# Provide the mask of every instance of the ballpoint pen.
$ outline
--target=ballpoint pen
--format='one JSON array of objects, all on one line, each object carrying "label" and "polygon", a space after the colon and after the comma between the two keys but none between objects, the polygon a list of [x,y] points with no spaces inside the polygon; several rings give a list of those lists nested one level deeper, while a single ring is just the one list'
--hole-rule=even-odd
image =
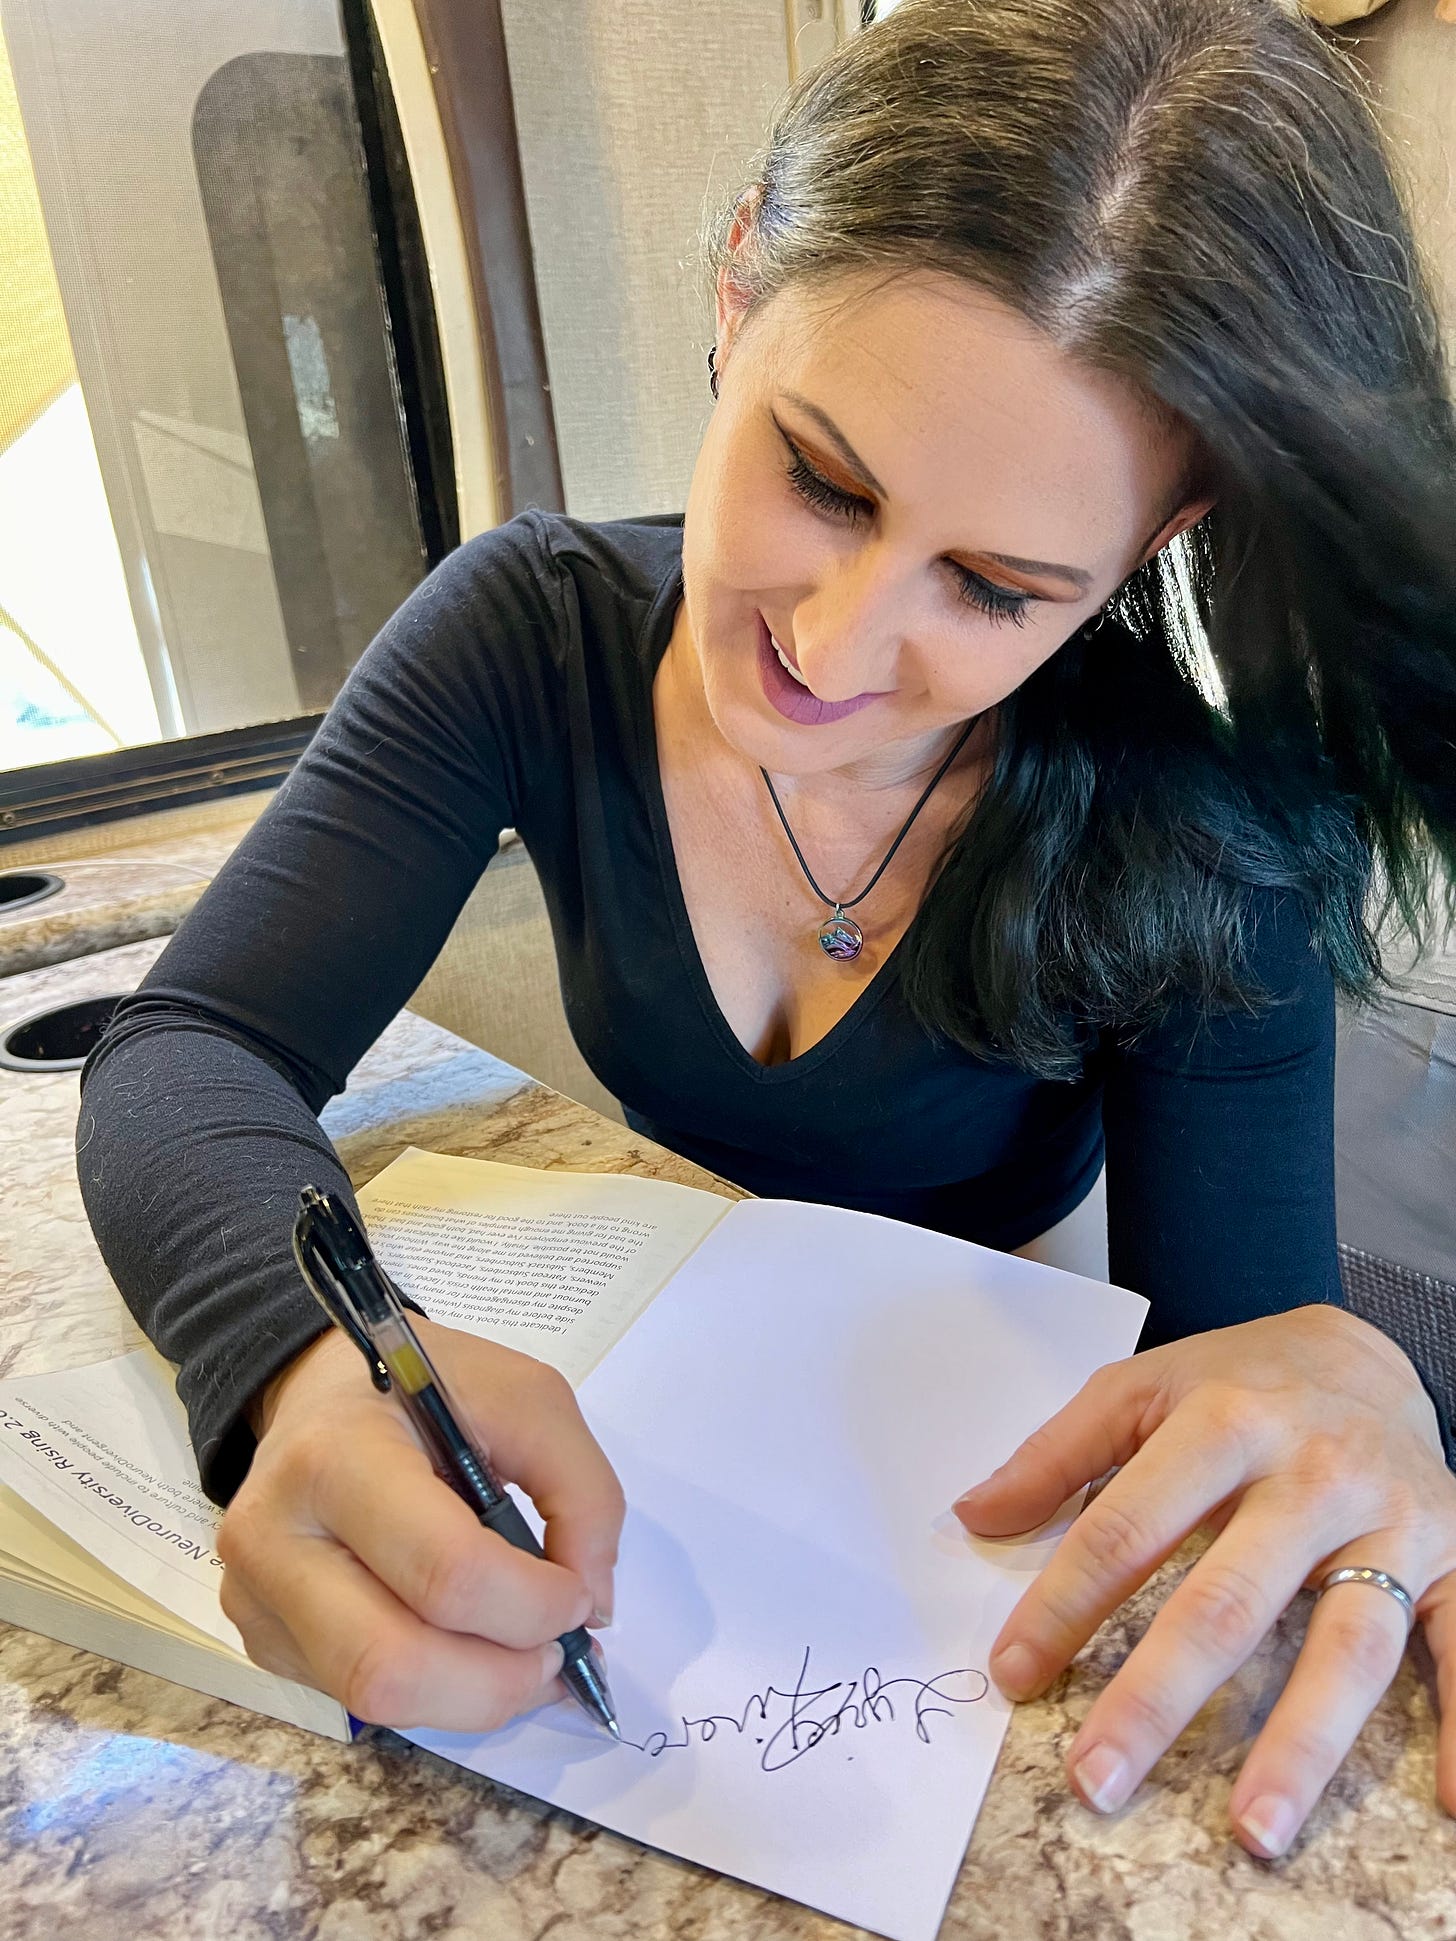
[{"label": "ballpoint pen", "polygon": [[[305,1281],[328,1316],[364,1354],[374,1385],[381,1393],[394,1389],[419,1433],[438,1474],[469,1504],[483,1524],[514,1546],[539,1558],[545,1554],[514,1500],[507,1494],[485,1451],[462,1426],[462,1416],[417,1337],[395,1287],[374,1256],[362,1229],[343,1202],[310,1186],[303,1188],[293,1234],[293,1251]],[[592,1719],[615,1737],[620,1735],[598,1645],[584,1625],[562,1635],[562,1681]]]}]

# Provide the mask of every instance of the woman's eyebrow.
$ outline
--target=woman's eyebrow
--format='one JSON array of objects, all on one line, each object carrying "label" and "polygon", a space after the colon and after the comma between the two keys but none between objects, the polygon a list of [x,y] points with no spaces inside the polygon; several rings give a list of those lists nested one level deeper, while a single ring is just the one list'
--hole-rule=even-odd
[{"label": "woman's eyebrow", "polygon": [[782,396],[815,421],[835,446],[860,480],[884,499],[889,496],[829,416],[816,404],[793,391],[785,390]]},{"label": "woman's eyebrow", "polygon": [[[784,390],[781,395],[815,422],[836,448],[860,481],[882,498],[889,496],[830,417],[816,404],[796,392]],[[1070,583],[1084,593],[1092,583],[1092,575],[1084,569],[994,552],[983,552],[979,555],[1022,572],[1058,577]]]},{"label": "woman's eyebrow", "polygon": [[1092,583],[1092,575],[1086,570],[1050,562],[1046,562],[993,552],[986,552],[982,556],[1026,573],[1058,577],[1074,585],[1080,591],[1085,592]]}]

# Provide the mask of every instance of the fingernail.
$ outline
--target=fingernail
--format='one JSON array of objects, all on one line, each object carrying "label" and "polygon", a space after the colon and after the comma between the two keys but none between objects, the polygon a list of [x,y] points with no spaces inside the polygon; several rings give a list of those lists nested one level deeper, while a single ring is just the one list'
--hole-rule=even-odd
[{"label": "fingernail", "polygon": [[974,1486],[966,1491],[953,1502],[952,1509],[958,1509],[963,1505],[969,1504],[982,1495],[988,1487],[991,1479],[988,1479],[979,1484]]},{"label": "fingernail", "polygon": [[1129,1792],[1129,1769],[1125,1757],[1109,1744],[1099,1743],[1075,1762],[1073,1770],[1078,1786],[1089,1803],[1100,1812],[1112,1812],[1123,1804]]},{"label": "fingernail", "polygon": [[1292,1803],[1283,1798],[1271,1795],[1258,1798],[1240,1817],[1240,1825],[1264,1850],[1267,1857],[1277,1857],[1283,1854],[1293,1837],[1295,1830],[1295,1811]]},{"label": "fingernail", "polygon": [[588,1585],[593,1595],[593,1607],[590,1615],[585,1621],[590,1628],[602,1628],[610,1625],[613,1619],[615,1586],[614,1578],[609,1569],[604,1578],[593,1582],[588,1576]]},{"label": "fingernail", "polygon": [[564,1662],[564,1652],[559,1640],[552,1640],[542,1648],[541,1665],[541,1683],[548,1686],[559,1674]]},{"label": "fingernail", "polygon": [[1007,1696],[1016,1697],[1030,1692],[1038,1682],[1039,1668],[1035,1657],[1027,1647],[1012,1643],[990,1659],[990,1668],[997,1684]]}]

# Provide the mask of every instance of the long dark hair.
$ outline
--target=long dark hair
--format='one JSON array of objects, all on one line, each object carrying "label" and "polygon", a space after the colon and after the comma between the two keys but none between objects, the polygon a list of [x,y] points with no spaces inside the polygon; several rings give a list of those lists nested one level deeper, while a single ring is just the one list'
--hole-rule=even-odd
[{"label": "long dark hair", "polygon": [[[947,271],[988,289],[1090,365],[1130,378],[1153,408],[1193,427],[1215,509],[1125,582],[1104,625],[1079,631],[999,708],[995,774],[943,867],[909,942],[907,988],[923,1021],[956,1041],[1052,1077],[1073,1073],[1083,1025],[1137,1028],[1189,991],[1216,1005],[1258,1001],[1242,968],[1246,885],[1282,886],[1301,897],[1339,990],[1368,997],[1382,980],[1378,936],[1393,913],[1420,936],[1440,905],[1433,886],[1456,875],[1456,417],[1432,293],[1359,69],[1309,22],[1269,0],[907,0],[792,87],[778,107],[749,189],[721,211],[706,242],[708,275],[726,270],[750,309],[789,287],[871,269]],[[750,235],[730,251],[728,231],[744,194],[757,203]]]}]

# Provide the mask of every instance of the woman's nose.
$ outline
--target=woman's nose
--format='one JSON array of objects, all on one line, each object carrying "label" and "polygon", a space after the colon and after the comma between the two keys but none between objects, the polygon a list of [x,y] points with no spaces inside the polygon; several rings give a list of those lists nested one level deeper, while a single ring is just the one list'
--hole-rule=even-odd
[{"label": "woman's nose", "polygon": [[866,693],[887,693],[900,685],[900,668],[904,650],[901,629],[910,592],[903,574],[882,547],[861,545],[850,558],[837,562],[794,612],[794,659],[816,696],[827,701],[849,700]]},{"label": "woman's nose", "polygon": [[860,628],[842,626],[819,636],[796,635],[794,656],[799,670],[816,696],[825,701],[844,701],[868,692],[885,692],[894,688],[897,650],[881,631],[869,625]]}]

